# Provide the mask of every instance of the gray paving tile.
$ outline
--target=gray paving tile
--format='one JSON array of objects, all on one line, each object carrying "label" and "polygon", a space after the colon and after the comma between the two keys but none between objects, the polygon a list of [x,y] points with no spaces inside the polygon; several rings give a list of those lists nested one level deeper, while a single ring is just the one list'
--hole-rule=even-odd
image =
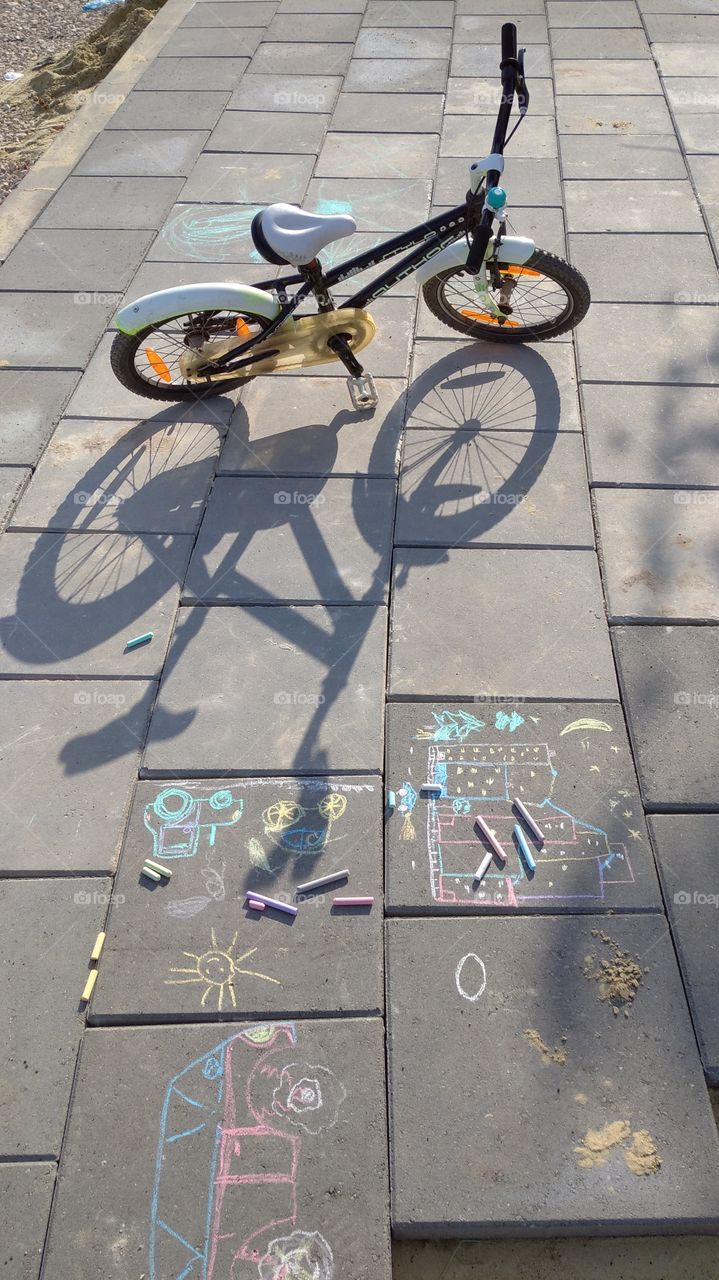
[{"label": "gray paving tile", "polygon": [[[676,959],[663,916],[613,918],[604,934],[582,918],[391,921],[388,927],[390,1128],[393,1231],[400,1237],[459,1237],[627,1234],[652,1231],[715,1229],[719,1218],[719,1147]],[[621,998],[613,1002],[586,973],[618,953],[640,969],[640,986],[624,1018]],[[518,1100],[510,1108],[483,1102],[478,1124],[476,1091],[468,1080],[512,1084]]]},{"label": "gray paving tile", "polygon": [[253,111],[312,112],[327,113],[331,112],[342,85],[341,76],[320,75],[297,75],[293,74],[272,76],[248,74],[243,77],[242,82],[229,102],[229,108]]},{"label": "gray paving tile", "polygon": [[216,426],[188,421],[116,421],[66,418],[60,423],[13,518],[14,529],[111,530],[137,533],[192,533],[199,525],[222,438]]},{"label": "gray paving tile", "polygon": [[[665,81],[664,88],[669,103],[675,111],[683,115],[692,114],[702,114],[714,112],[719,105],[719,75],[702,77],[670,78]],[[719,65],[715,70],[719,71]]]},{"label": "gray paving tile", "polygon": [[[283,1268],[369,1280],[390,1280],[383,1025],[381,1019],[334,1019],[244,1026],[235,1022],[198,1026],[91,1030],[86,1035],[45,1264],[47,1280],[73,1275],[74,1280],[90,1280],[114,1267],[117,1238],[102,1225],[107,1215],[122,1223],[122,1251],[140,1273],[172,1277],[201,1260],[202,1270],[256,1280],[259,1264],[280,1274]],[[99,1211],[80,1229],[86,1203],[96,1203]],[[113,1079],[109,1096],[101,1096],[97,1080]]]},{"label": "gray paving tile", "polygon": [[284,73],[310,75],[341,75],[346,72],[352,53],[352,43],[337,43],[333,44],[313,43],[262,43],[252,59],[251,70],[254,74],[283,75]]},{"label": "gray paving tile", "polygon": [[696,43],[705,46],[709,44],[719,44],[719,16],[715,13],[710,15],[691,13],[667,14],[647,13],[645,23],[649,38],[654,43]]},{"label": "gray paving tile", "polygon": [[[397,805],[386,824],[387,909],[392,914],[512,912],[543,913],[660,910],[662,902],[622,713],[619,705],[480,702],[469,704],[389,704],[387,725],[388,747],[387,784],[395,793]],[[513,804],[516,795],[529,807],[545,838],[541,845],[526,831],[537,869],[529,872],[512,833],[519,819]],[[487,846],[474,824],[481,815],[505,851],[506,866],[495,860],[479,886],[475,874]],[[425,800],[418,792],[427,780],[442,785],[441,798]]]},{"label": "gray paving tile", "polygon": [[707,1081],[716,1086],[719,1082],[719,986],[717,979],[716,914],[719,893],[717,851],[719,832],[719,816],[707,814],[678,814],[674,815],[654,815],[649,822],[664,890],[671,927]]},{"label": "gray paving tile", "polygon": [[404,410],[404,383],[398,380],[376,380],[379,402],[376,411],[358,416],[349,403],[346,387],[339,380],[306,376],[302,379],[262,378],[254,380],[243,389],[240,402],[233,417],[219,463],[219,472],[282,476],[303,475],[394,475]]},{"label": "gray paving tile", "polygon": [[230,27],[223,25],[217,28],[178,27],[160,51],[159,58],[192,58],[203,57],[235,59],[253,55],[259,44],[263,34],[262,28]]},{"label": "gray paving tile", "polygon": [[719,319],[715,318],[712,308],[703,308],[700,314],[691,305],[639,305],[598,303],[593,305],[577,331],[580,373],[583,378],[597,381],[684,384],[704,383],[712,385],[719,379],[715,353],[719,342]]},{"label": "gray paving tile", "polygon": [[189,174],[208,136],[207,131],[179,128],[164,130],[104,130],[88,149],[74,171],[77,175],[94,176],[131,176],[135,177],[184,176]]},{"label": "gray paving tile", "polygon": [[[122,130],[213,129],[229,98],[229,88],[219,92],[204,91],[159,91],[131,92],[107,123],[106,131]],[[193,14],[202,6],[196,5]]]},{"label": "gray paving tile", "polygon": [[[599,30],[552,26],[550,36],[552,56],[554,60],[571,59],[584,59],[590,62],[600,59],[633,59],[650,58],[650,48],[646,37],[640,25],[636,29],[606,28]],[[593,71],[588,67],[587,78],[591,80]],[[602,9],[596,21],[601,21]]]},{"label": "gray paving tile", "polygon": [[243,154],[204,154],[200,156],[181,192],[182,201],[199,203],[231,201],[240,204],[254,203],[264,205],[280,200],[301,203],[315,163],[314,155],[284,155],[280,161],[275,155]]},{"label": "gray paving tile", "polygon": [[678,114],[676,118],[677,122],[677,128],[683,147],[687,153],[719,154],[719,143],[717,139],[716,118],[716,111],[712,114]]},{"label": "gray paving tile", "polygon": [[549,0],[547,7],[549,25],[554,28],[610,28],[641,27],[640,15],[634,0],[612,0],[612,3],[598,6],[580,0],[577,4],[572,0]]},{"label": "gray paving tile", "polygon": [[[0,619],[0,671],[1,675],[146,677],[158,675],[162,666],[192,539],[186,536],[145,535],[141,537],[110,532],[97,534],[7,533],[0,542],[1,600],[3,615]],[[124,652],[127,639],[152,631],[153,641],[131,652]]]},{"label": "gray paving tile", "polygon": [[249,57],[163,57],[154,60],[135,86],[137,91],[161,90],[166,91],[231,91],[236,89],[250,61]]},{"label": "gray paving tile", "polygon": [[590,475],[593,482],[616,483],[618,478],[629,484],[719,485],[719,453],[716,447],[716,394],[711,388],[693,387],[688,395],[684,388],[666,385],[584,384],[583,397]]},{"label": "gray paving tile", "polygon": [[363,179],[318,178],[310,181],[305,207],[320,213],[350,213],[355,217],[360,231],[401,231],[427,217],[430,200],[430,181],[418,179],[374,179],[369,182]]},{"label": "gray paving tile", "polygon": [[13,465],[34,464],[42,448],[80,376],[79,371],[9,370],[0,369],[0,401],[3,406],[3,413],[0,417],[0,461]]},{"label": "gray paving tile", "polygon": [[[182,610],[149,732],[144,766],[153,773],[284,772],[311,774],[319,772],[374,772],[382,766],[381,698],[384,685],[386,610],[370,606],[324,607],[275,607],[193,608]],[[239,720],[246,728],[237,733]]]},{"label": "gray paving tile", "polygon": [[0,874],[12,876],[81,874],[113,871],[119,853],[126,815],[155,687],[148,682],[124,681],[13,680],[4,682],[2,694],[7,726],[12,726],[0,764],[0,772],[5,800],[3,820],[6,837],[0,856]]},{"label": "gray paving tile", "polygon": [[[366,25],[371,27],[398,26],[416,27],[422,23],[432,27],[452,27],[454,5],[451,0],[423,0],[421,7],[416,0],[371,0],[367,6],[364,20]],[[293,0],[285,0],[286,3],[293,3]],[[311,0],[302,0],[304,4]]]},{"label": "gray paving tile", "polygon": [[99,292],[119,292],[126,287],[152,241],[152,232],[145,230],[106,231],[98,230],[69,231],[55,230],[37,230],[30,228],[0,268],[0,289],[40,290],[45,291],[60,290],[93,294]]},{"label": "gray paving tile", "polygon": [[719,43],[691,42],[684,43],[653,43],[652,54],[664,76],[692,77],[715,76],[717,71],[717,57],[719,57]]},{"label": "gray paving tile", "polygon": [[315,114],[271,111],[257,112],[229,110],[224,113],[205,146],[205,151],[282,153],[289,157],[298,151],[303,154],[317,154],[324,138],[329,117]]},{"label": "gray paving tile", "polygon": [[[498,40],[501,26],[501,19],[496,15],[483,15],[476,14],[469,16],[459,16],[455,22],[454,44],[493,44]],[[523,15],[517,20],[518,40],[520,44],[548,44],[548,34],[547,23],[544,16],[538,15]],[[476,8],[480,8],[479,3]]]},{"label": "gray paving tile", "polygon": [[144,228],[157,229],[162,223],[182,187],[182,179],[178,177],[69,177],[49,203],[35,224],[37,228],[54,228],[123,229]]},{"label": "gray paving tile", "polygon": [[599,537],[610,620],[627,622],[677,619],[704,621],[719,621],[719,592],[714,532],[719,508],[719,491],[683,489],[598,489],[595,494]]},{"label": "gray paving tile", "polygon": [[443,103],[441,94],[389,94],[378,93],[372,96],[343,92],[339,96],[332,121],[332,129],[345,132],[374,133],[440,133]]},{"label": "gray paving tile", "polygon": [[675,135],[647,134],[649,135],[580,137],[573,135],[561,135],[560,148],[563,177],[570,179],[605,179],[616,178],[683,179],[686,175],[686,169]]},{"label": "gray paving tile", "polygon": [[472,546],[476,545],[593,547],[594,537],[586,480],[583,443],[579,434],[555,434],[475,428],[449,432],[445,429],[408,430],[404,441],[394,542],[410,546]]},{"label": "gray paving tile", "polygon": [[681,13],[704,14],[716,14],[717,10],[716,0],[638,0],[639,6],[643,13]]},{"label": "gray paving tile", "polygon": [[470,344],[461,341],[425,340],[416,342],[413,355],[412,376],[407,401],[407,425],[413,428],[460,430],[520,431],[534,433],[577,432],[581,430],[574,353],[570,343],[546,343],[538,347],[492,343]]},{"label": "gray paving tile", "polygon": [[4,946],[11,962],[6,966],[3,987],[3,1020],[9,1032],[0,1051],[5,1096],[13,1105],[6,1108],[0,1145],[3,1157],[43,1156],[47,1159],[59,1155],[83,1019],[78,1004],[96,934],[102,927],[112,886],[108,878],[0,881],[0,908]]},{"label": "gray paving tile", "polygon": [[39,1271],[55,1179],[55,1165],[49,1163],[34,1162],[5,1164],[0,1170],[0,1216],[3,1244],[0,1248],[0,1260],[6,1280],[36,1280]]},{"label": "gray paving tile", "polygon": [[277,8],[277,3],[264,3],[259,0],[199,0],[183,20],[181,27],[196,27],[263,28],[272,21]]},{"label": "gray paving tile", "polygon": [[281,0],[278,9],[278,13],[292,13],[296,14],[313,13],[327,13],[342,12],[363,13],[366,7],[367,0]]},{"label": "gray paving tile", "polygon": [[613,627],[612,631],[624,703],[644,804],[648,809],[675,810],[687,806],[700,809],[717,809],[716,780],[719,758],[717,730],[719,690],[719,631],[713,626],[672,626]]},{"label": "gray paving tile", "polygon": [[590,75],[587,71],[585,58],[574,59],[558,60],[554,69],[556,94],[577,95],[657,95],[663,93],[655,66],[649,58],[638,59],[594,60]]},{"label": "gray paving tile", "polygon": [[571,262],[577,266],[591,283],[593,302],[643,301],[697,303],[707,300],[715,276],[714,297],[719,302],[719,283],[708,237],[692,234],[635,234],[614,237],[611,256],[606,253],[606,238],[601,235],[573,235],[569,237]]},{"label": "gray paving tile", "polygon": [[[487,44],[455,44],[450,66],[451,75],[456,77],[498,75],[501,56],[498,31],[494,42]],[[528,77],[549,77],[551,73],[549,46],[544,44],[527,45],[525,55],[525,69]]]},{"label": "gray paving tile", "polygon": [[[338,478],[294,479],[290,485],[284,477],[220,477],[214,485],[186,577],[183,595],[184,602],[263,604],[287,603],[308,604],[385,603],[391,551],[395,490],[394,479]],[[367,524],[373,531],[372,546],[364,535]]]},{"label": "gray paving tile", "polygon": [[[496,77],[482,79],[475,76],[461,77],[450,76],[448,81],[445,111],[449,114],[491,115],[496,116],[501,96],[501,85]],[[552,80],[548,78],[533,78],[531,84],[531,108],[532,116],[554,114],[554,97]],[[515,141],[521,137],[521,133],[517,133]],[[491,133],[488,138],[488,146],[491,142]]]},{"label": "gray paving tile", "polygon": [[439,140],[435,134],[381,133],[376,139],[368,139],[365,134],[329,132],[323,146],[315,170],[315,177],[414,178],[423,178],[434,171]]},{"label": "gray paving tile", "polygon": [[689,182],[684,180],[659,181],[645,180],[602,181],[570,181],[563,183],[569,231],[599,232],[604,231],[641,232],[649,228],[656,232],[704,232],[704,225],[699,208]]},{"label": "gray paving tile", "polygon": [[446,84],[447,74],[446,61],[438,58],[421,59],[353,58],[344,81],[344,88],[348,91],[368,93],[384,92],[388,93],[443,92]]},{"label": "gray paving tile", "polygon": [[[557,157],[557,145],[555,120],[548,116],[528,117],[511,143],[511,157],[531,157],[537,159]],[[443,125],[440,152],[441,156],[468,156],[478,145],[476,120],[464,115],[446,115]]]},{"label": "gray paving tile", "polygon": [[[223,263],[191,262],[159,262],[147,261],[141,266],[125,296],[125,301],[129,302],[144,294],[171,287],[189,284],[210,282],[235,282],[240,275],[243,283],[257,284],[270,282],[277,273],[277,269],[268,264],[243,264],[240,273]],[[226,0],[216,0],[220,3]]]},{"label": "gray paving tile", "polygon": [[352,42],[357,35],[362,18],[361,13],[312,13],[308,12],[299,24],[295,15],[286,13],[278,13],[268,27],[263,37],[265,42],[277,41],[302,43],[311,42]]},{"label": "gray paving tile", "polygon": [[[221,780],[139,784],[129,823],[92,1010],[92,1021],[216,1020],[219,1013],[230,1016],[383,1013],[383,891],[382,780],[355,778]],[[245,896],[249,889],[298,906],[295,919],[269,909],[264,916],[246,909]],[[350,878],[315,895],[297,895],[298,884],[347,868]],[[335,894],[366,894],[376,898],[373,909],[349,914],[331,906]],[[172,870],[172,878],[156,888],[141,873],[145,857],[154,856]],[[152,947],[137,947],[137,938],[152,937]]]},{"label": "gray paving tile", "polygon": [[[506,21],[513,20],[519,12],[518,8],[508,9],[506,0],[457,0],[457,15],[474,14],[491,14],[500,15],[500,20]],[[545,14],[545,5],[544,0],[520,0],[521,14]]]},{"label": "gray paving tile", "polygon": [[6,292],[2,297],[3,313],[6,329],[3,351],[4,364],[19,368],[81,368],[89,358],[118,302],[119,294],[71,294]]},{"label": "gray paving tile", "polygon": [[[502,697],[595,699],[616,697],[616,685],[603,607],[597,561],[594,551],[458,549],[408,549],[395,552],[393,606],[390,645],[390,693],[396,697]],[[506,641],[521,624],[523,643],[519,654]]]},{"label": "gray paving tile", "polygon": [[419,20],[414,27],[402,26],[395,28],[384,26],[373,28],[366,22],[355,43],[354,57],[374,59],[421,59],[432,58],[445,59],[450,56],[451,34],[447,29],[421,26],[421,10]]},{"label": "gray paving tile", "polygon": [[[535,206],[561,206],[561,198],[557,159],[527,159],[508,157],[503,177],[511,204],[516,208],[522,205]],[[437,203],[458,204],[463,201],[468,179],[468,167],[474,157],[456,158],[443,157],[438,162],[434,198]]]},{"label": "gray paving tile", "polygon": [[31,474],[31,469],[16,466],[8,467],[0,465],[0,528],[4,525],[19,495]]},{"label": "gray paving tile", "polygon": [[619,94],[606,96],[570,96],[560,95],[557,99],[557,125],[560,133],[624,135],[629,134],[671,134],[673,127],[664,97],[640,97]]}]

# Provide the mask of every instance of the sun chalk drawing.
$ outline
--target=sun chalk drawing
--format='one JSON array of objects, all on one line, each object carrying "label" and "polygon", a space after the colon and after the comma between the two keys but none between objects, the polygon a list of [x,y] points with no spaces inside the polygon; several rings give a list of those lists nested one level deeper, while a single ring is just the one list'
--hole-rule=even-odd
[{"label": "sun chalk drawing", "polygon": [[202,984],[204,988],[200,1003],[201,1008],[205,1008],[208,999],[214,995],[218,1011],[222,1011],[225,1000],[229,996],[232,1008],[236,1008],[235,984],[237,979],[244,977],[260,979],[280,986],[280,981],[260,972],[241,967],[243,962],[255,954],[257,947],[251,948],[235,958],[233,951],[237,941],[236,932],[227,948],[218,943],[214,928],[211,929],[211,945],[204,953],[183,952],[183,956],[194,961],[192,966],[171,967],[170,972],[179,976],[165,980],[166,985]]},{"label": "sun chalk drawing", "polygon": [[149,1280],[278,1280],[336,1280],[332,1248],[314,1224],[299,1224],[303,1149],[336,1122],[347,1095],[343,1085],[329,1069],[298,1058],[299,1039],[296,1024],[285,1022],[247,1027],[225,1040],[175,1074],[167,1086],[161,1115],[149,1228]]},{"label": "sun chalk drawing", "polygon": [[[470,1002],[476,1002],[485,991],[487,979],[486,968],[481,958],[474,953],[468,953],[458,962],[455,972],[455,982],[458,993],[466,1000]],[[470,991],[464,986],[465,970],[469,965],[470,973],[466,975],[467,983],[472,977],[472,985]],[[472,969],[477,971],[472,975]]]}]

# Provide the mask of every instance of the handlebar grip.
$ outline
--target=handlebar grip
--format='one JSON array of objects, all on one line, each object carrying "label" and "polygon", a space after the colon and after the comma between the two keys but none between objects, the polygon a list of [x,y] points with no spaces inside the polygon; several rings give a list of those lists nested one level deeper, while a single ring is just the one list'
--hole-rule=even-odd
[{"label": "handlebar grip", "polygon": [[503,62],[508,59],[517,57],[517,31],[515,23],[503,23],[501,30],[501,56]]}]

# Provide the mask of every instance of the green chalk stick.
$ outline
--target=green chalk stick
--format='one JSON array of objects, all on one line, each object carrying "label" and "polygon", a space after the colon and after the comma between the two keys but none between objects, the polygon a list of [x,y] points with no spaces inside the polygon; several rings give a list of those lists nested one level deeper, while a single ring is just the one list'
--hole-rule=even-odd
[{"label": "green chalk stick", "polygon": [[126,650],[132,650],[151,641],[154,633],[148,632],[126,641]]},{"label": "green chalk stick", "polygon": [[152,880],[158,882],[162,879],[161,875],[150,867],[145,865],[142,870],[143,875]]},{"label": "green chalk stick", "polygon": [[151,859],[146,859],[144,864],[148,867],[158,872],[163,876],[169,879],[172,875],[172,871],[156,861]]}]

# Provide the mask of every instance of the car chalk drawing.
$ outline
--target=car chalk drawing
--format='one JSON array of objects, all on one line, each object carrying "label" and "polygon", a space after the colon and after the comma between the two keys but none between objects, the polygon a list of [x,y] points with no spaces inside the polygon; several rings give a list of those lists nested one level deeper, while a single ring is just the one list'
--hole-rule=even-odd
[{"label": "car chalk drawing", "polygon": [[330,1069],[303,1058],[297,1028],[291,1021],[245,1027],[181,1069],[169,1081],[163,1102],[150,1216],[149,1251],[149,1280],[337,1280],[332,1248],[315,1221],[306,1220],[302,1209],[303,1157],[307,1145],[337,1122],[347,1091]]}]

